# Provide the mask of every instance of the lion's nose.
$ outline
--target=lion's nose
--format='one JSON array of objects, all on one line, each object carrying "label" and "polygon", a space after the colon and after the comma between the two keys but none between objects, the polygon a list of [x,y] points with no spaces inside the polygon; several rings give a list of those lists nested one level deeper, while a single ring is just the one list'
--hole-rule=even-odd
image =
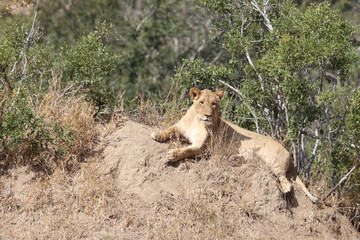
[{"label": "lion's nose", "polygon": [[209,118],[211,117],[211,114],[205,114],[206,117]]}]

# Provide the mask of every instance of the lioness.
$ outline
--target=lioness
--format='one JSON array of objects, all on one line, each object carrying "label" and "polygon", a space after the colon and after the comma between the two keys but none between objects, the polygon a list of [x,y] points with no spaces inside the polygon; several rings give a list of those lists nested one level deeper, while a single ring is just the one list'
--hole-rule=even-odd
[{"label": "lioness", "polygon": [[186,114],[174,125],[163,131],[154,132],[150,135],[155,141],[164,142],[174,135],[181,135],[189,140],[191,145],[183,148],[173,149],[168,152],[167,158],[169,162],[175,162],[181,159],[194,156],[202,152],[206,147],[210,138],[221,133],[219,129],[223,129],[222,133],[225,140],[238,142],[240,146],[236,156],[241,156],[246,159],[250,159],[255,156],[264,161],[267,165],[278,178],[280,183],[282,192],[287,193],[291,191],[292,185],[286,177],[286,172],[291,172],[293,176],[306,194],[314,203],[318,201],[317,197],[312,196],[301,180],[296,174],[295,170],[290,160],[290,154],[283,146],[271,138],[242,128],[231,123],[219,117],[219,103],[224,95],[224,90],[220,89],[215,92],[207,89],[201,91],[197,88],[190,89],[190,95],[193,101],[193,105],[188,110]]}]

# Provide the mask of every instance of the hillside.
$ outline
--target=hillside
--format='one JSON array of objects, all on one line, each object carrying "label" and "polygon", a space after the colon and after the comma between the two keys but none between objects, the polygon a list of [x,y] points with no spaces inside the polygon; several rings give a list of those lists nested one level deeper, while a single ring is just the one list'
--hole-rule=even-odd
[{"label": "hillside", "polygon": [[10,170],[0,177],[0,239],[184,239],[360,239],[360,234],[356,232],[346,218],[331,208],[313,205],[298,186],[290,196],[283,196],[277,185],[276,179],[266,167],[259,166],[259,161],[231,163],[221,156],[184,161],[170,165],[166,164],[166,153],[175,143],[162,144],[152,140],[150,134],[154,129],[148,126],[124,118],[113,131],[106,136],[104,128],[99,130],[97,141],[94,145],[94,153],[87,162],[81,163],[77,171],[70,174],[60,169],[50,176],[42,176],[22,166]]}]

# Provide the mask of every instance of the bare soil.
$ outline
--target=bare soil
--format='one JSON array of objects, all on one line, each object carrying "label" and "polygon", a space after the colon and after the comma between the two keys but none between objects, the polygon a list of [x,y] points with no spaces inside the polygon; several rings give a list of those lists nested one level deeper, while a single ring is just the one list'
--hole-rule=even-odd
[{"label": "bare soil", "polygon": [[337,212],[331,207],[313,205],[296,184],[293,193],[284,196],[280,191],[275,176],[257,160],[249,161],[230,162],[225,158],[217,156],[189,159],[172,165],[166,164],[166,154],[174,143],[158,143],[151,139],[150,135],[154,128],[129,120],[124,120],[116,130],[106,136],[100,131],[97,144],[93,146],[96,154],[80,165],[78,169],[72,173],[68,173],[60,168],[50,176],[37,174],[22,165],[12,169],[0,177],[0,239],[193,239],[360,239],[360,234],[356,232],[346,217]]}]

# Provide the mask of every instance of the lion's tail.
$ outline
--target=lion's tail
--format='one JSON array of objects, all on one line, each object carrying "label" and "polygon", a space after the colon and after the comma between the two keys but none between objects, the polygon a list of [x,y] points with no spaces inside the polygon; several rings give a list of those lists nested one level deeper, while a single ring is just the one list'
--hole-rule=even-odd
[{"label": "lion's tail", "polygon": [[302,189],[305,193],[310,199],[313,203],[317,203],[319,200],[319,199],[311,194],[306,187],[299,177],[300,176],[296,176],[296,183],[299,184]]}]

